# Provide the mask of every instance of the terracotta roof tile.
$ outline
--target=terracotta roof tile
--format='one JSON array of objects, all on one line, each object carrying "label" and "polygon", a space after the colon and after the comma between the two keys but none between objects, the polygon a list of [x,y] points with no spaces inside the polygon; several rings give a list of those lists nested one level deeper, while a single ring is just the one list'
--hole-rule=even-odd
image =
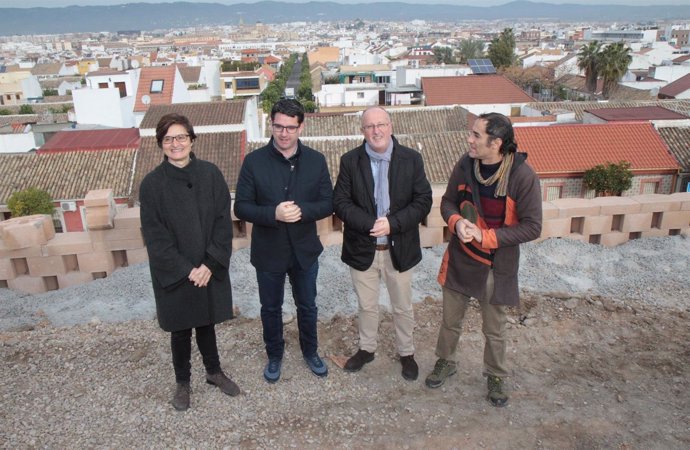
[{"label": "terracotta roof tile", "polygon": [[617,101],[599,102],[595,101],[581,102],[542,102],[530,103],[526,106],[533,109],[541,111],[550,111],[565,110],[575,112],[575,119],[582,122],[582,115],[585,110],[599,109],[604,108],[625,108],[645,106],[660,106],[670,110],[678,112],[682,114],[688,114],[690,111],[690,100],[650,100],[648,101]]},{"label": "terracotta roof tile", "polygon": [[185,83],[198,83],[200,78],[201,70],[201,66],[194,66],[190,67],[179,67],[178,69]]},{"label": "terracotta roof tile", "polygon": [[677,120],[690,119],[688,116],[659,106],[639,106],[641,107],[617,108],[606,108],[587,110],[585,111],[595,116],[607,121],[628,121],[673,120]]},{"label": "terracotta roof tile", "polygon": [[140,125],[140,129],[146,129],[155,128],[160,118],[169,113],[178,113],[183,115],[190,119],[191,123],[195,126],[224,125],[231,124],[243,124],[246,105],[246,100],[233,100],[231,101],[215,102],[183,103],[171,105],[154,105],[149,108]]},{"label": "terracotta roof tile", "polygon": [[[388,109],[394,125],[394,131],[396,135],[445,132],[452,131],[461,131],[467,129],[467,111],[459,106],[452,107],[428,107],[421,109]],[[346,136],[361,136],[360,121],[361,113],[327,113],[307,114],[305,121],[305,128],[302,135],[304,137]],[[270,135],[270,129],[267,125],[266,130]]]},{"label": "terracotta roof tile", "polygon": [[[468,131],[456,131],[452,132],[444,132],[421,135],[395,135],[401,144],[419,151],[424,159],[427,176],[431,183],[446,183],[449,175],[458,159],[468,150],[467,137]],[[346,137],[333,137],[329,138],[305,138],[301,140],[304,144],[321,152],[326,158],[333,184],[338,177],[340,157],[346,152],[362,144],[364,138]],[[248,151],[252,151],[265,145],[268,140],[248,142]]]},{"label": "terracotta roof tile", "polygon": [[[212,162],[221,170],[231,191],[235,190],[243,153],[245,149],[245,139],[244,132],[228,132],[224,133],[210,133],[198,134],[194,146],[194,154],[200,159]],[[163,151],[157,145],[155,137],[143,137],[136,158],[136,170],[134,175],[131,199],[138,200],[140,183],[146,175],[163,161]]]},{"label": "terracotta roof tile", "polygon": [[470,75],[466,76],[442,77],[423,77],[421,82],[427,105],[431,106],[456,104],[461,105],[489,104],[524,103],[535,101],[534,99],[525,93],[516,85],[506,78],[500,75]]},{"label": "terracotta roof tile", "polygon": [[101,151],[91,151],[47,153],[0,154],[0,204],[6,204],[8,199],[14,192],[31,187],[35,187],[49,192],[54,200],[68,200],[83,199],[89,190],[112,188],[115,197],[128,198],[135,154],[135,150],[105,150]]},{"label": "terracotta roof tile", "polygon": [[139,129],[133,128],[126,128],[124,129],[75,130],[59,131],[40,148],[39,153],[51,152],[118,149],[136,149],[139,144]]},{"label": "terracotta roof tile", "polygon": [[690,74],[686,74],[686,75],[670,83],[663,87],[659,91],[659,95],[670,98],[674,98],[678,95],[690,90]]},{"label": "terracotta roof tile", "polygon": [[[143,67],[141,70],[134,110],[136,112],[145,112],[150,105],[172,104],[172,99],[175,76],[177,69],[173,64],[173,66],[155,67]],[[151,92],[152,84],[153,80],[163,80],[162,92]],[[142,97],[147,94],[150,100],[149,105],[143,104]]]},{"label": "terracotta roof tile", "polygon": [[678,163],[670,154],[662,139],[650,123],[609,123],[605,124],[581,124],[546,126],[516,127],[515,132],[519,149],[529,154],[529,162],[540,175],[559,173],[581,173],[595,165],[624,160],[630,162],[632,171],[663,171],[673,174],[678,168]]},{"label": "terracotta roof tile", "polygon": [[657,129],[657,131],[668,147],[671,153],[678,161],[682,168],[682,172],[690,172],[690,127],[662,127]]}]

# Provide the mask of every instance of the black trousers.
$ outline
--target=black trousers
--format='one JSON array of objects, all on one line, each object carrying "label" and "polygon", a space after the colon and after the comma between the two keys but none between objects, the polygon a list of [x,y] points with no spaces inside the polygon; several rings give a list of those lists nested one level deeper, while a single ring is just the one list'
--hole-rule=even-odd
[{"label": "black trousers", "polygon": [[[192,329],[171,332],[171,346],[173,366],[177,383],[189,383],[191,378],[191,341]],[[215,327],[212,323],[211,325],[195,328],[197,345],[202,356],[203,363],[208,374],[214,374],[221,371],[216,340]]]}]

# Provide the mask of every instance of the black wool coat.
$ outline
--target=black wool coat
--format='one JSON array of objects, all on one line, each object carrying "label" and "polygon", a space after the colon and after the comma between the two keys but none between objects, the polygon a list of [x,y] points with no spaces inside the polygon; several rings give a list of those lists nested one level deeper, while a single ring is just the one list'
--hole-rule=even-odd
[{"label": "black wool coat", "polygon": [[[393,150],[388,175],[389,181],[390,211],[388,217],[390,228],[389,242],[391,259],[395,269],[402,272],[410,269],[421,261],[422,255],[420,244],[419,225],[429,213],[432,205],[432,190],[425,173],[424,165],[421,155],[413,149],[400,145],[393,136]],[[367,270],[371,265],[375,257],[376,238],[369,235],[377,216],[374,194],[374,181],[370,162],[364,144],[346,153],[341,157],[339,173],[334,190],[334,213],[344,222],[344,229],[341,261],[359,271]]]},{"label": "black wool coat", "polygon": [[[251,262],[258,271],[283,272],[288,270],[295,259],[302,269],[308,268],[316,262],[323,249],[317,233],[316,221],[332,215],[332,184],[325,157],[319,152],[304,145],[299,140],[297,152],[288,160],[275,149],[272,140],[267,145],[248,154],[243,161],[238,180],[235,197],[234,212],[237,217],[253,224],[251,242]],[[275,218],[275,210],[278,203],[292,199],[301,209],[302,215],[301,220],[295,223],[278,222]]]},{"label": "black wool coat", "polygon": [[[141,224],[148,255],[159,326],[166,331],[176,331],[219,323],[232,318],[232,301],[231,286],[228,271],[232,248],[231,200],[228,187],[220,170],[211,163],[196,159],[193,155],[189,165],[181,169],[165,161],[148,174],[142,181],[140,188]],[[207,287],[196,287],[188,278],[190,271],[204,263],[213,272]]]}]

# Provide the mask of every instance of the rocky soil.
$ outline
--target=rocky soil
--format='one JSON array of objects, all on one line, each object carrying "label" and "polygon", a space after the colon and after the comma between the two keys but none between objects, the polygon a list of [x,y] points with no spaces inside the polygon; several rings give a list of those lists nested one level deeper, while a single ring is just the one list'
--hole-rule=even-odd
[{"label": "rocky soil", "polygon": [[[606,252],[592,256],[611,283],[632,275],[637,287],[619,286],[620,295],[602,295],[595,263],[582,257],[584,250],[600,252],[597,246],[558,247],[565,244],[539,243],[540,257],[530,252],[522,263],[542,270],[541,280],[526,271],[521,307],[511,310],[508,351],[514,375],[507,381],[512,395],[507,408],[493,408],[485,399],[487,382],[480,376],[483,342],[478,307],[470,308],[461,339],[458,372],[439,389],[426,389],[423,380],[435,363],[434,349],[441,315],[440,296],[433,293],[417,299],[415,309],[418,326],[415,335],[421,379],[410,383],[402,378],[394,344],[390,314],[383,312],[377,358],[357,374],[345,373],[329,360],[330,375],[323,380],[312,375],[301,360],[295,320],[286,326],[287,351],[281,381],[271,386],[260,375],[265,361],[259,320],[245,313],[217,328],[221,360],[227,373],[240,385],[243,394],[232,399],[204,382],[203,367],[197,354],[193,358],[192,409],[181,414],[168,405],[174,386],[167,335],[151,317],[110,323],[96,318],[68,326],[57,326],[50,315],[35,310],[31,322],[0,331],[0,402],[0,448],[350,448],[407,449],[436,448],[604,448],[609,449],[690,448],[690,314],[687,239],[674,240],[641,242],[628,254]],[[320,322],[320,351],[325,355],[349,355],[357,349],[356,317],[348,313],[336,313]],[[538,264],[547,259],[560,270],[558,277],[571,279],[571,286],[583,285],[582,293],[551,280],[552,292],[545,291],[551,273]],[[580,259],[579,269],[563,270],[558,259]],[[627,266],[628,275],[613,273],[606,260]],[[678,260],[656,257],[663,243],[666,255],[678,253]],[[0,300],[16,300],[5,290],[0,290]],[[581,264],[595,269],[585,278]],[[651,256],[657,264],[646,265]]]}]

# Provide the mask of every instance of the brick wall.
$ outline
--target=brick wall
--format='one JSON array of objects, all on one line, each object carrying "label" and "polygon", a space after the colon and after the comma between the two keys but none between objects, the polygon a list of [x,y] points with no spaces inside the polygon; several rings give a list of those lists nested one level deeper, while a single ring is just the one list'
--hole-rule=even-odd
[{"label": "brick wall", "polygon": [[[140,228],[139,208],[116,210],[111,190],[90,191],[85,198],[87,232],[55,233],[50,216],[42,215],[16,218],[0,222],[0,286],[28,293],[38,293],[84,283],[107,276],[120,267],[145,262],[148,258]],[[619,197],[600,197],[592,199],[565,198],[543,203],[544,219],[541,240],[552,238],[567,238],[611,247],[642,237],[680,235],[690,236],[690,193],[676,193],[668,195],[655,194]],[[420,226],[421,244],[426,248],[447,242],[449,234],[439,210],[443,189],[435,186],[431,212]],[[318,221],[317,228],[321,241],[325,246],[342,244],[342,224],[336,216]],[[234,250],[250,246],[251,224],[240,221],[233,215]]]}]

